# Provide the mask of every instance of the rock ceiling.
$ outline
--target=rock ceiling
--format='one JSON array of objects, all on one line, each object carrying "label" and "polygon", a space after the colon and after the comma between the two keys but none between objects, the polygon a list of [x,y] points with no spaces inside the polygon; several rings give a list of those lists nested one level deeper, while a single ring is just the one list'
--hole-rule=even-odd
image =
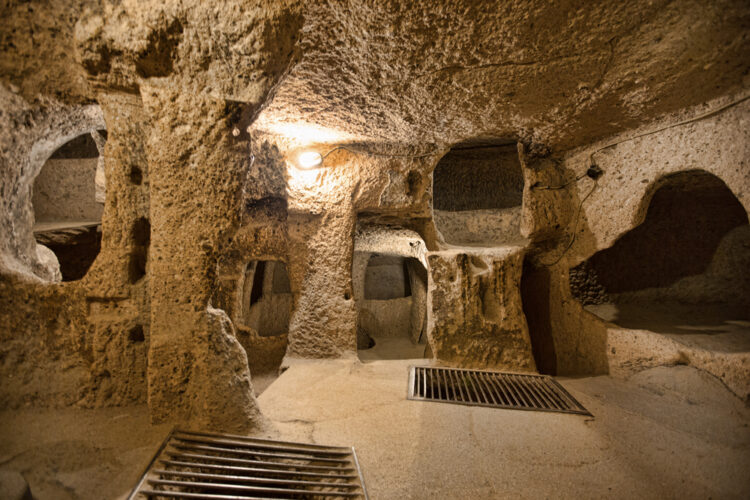
[{"label": "rock ceiling", "polygon": [[308,9],[299,43],[300,57],[289,69],[256,126],[273,130],[280,123],[313,124],[341,134],[343,139],[405,143],[418,147],[425,143],[446,144],[481,136],[519,138],[561,151],[640,124],[664,113],[702,102],[742,86],[750,63],[750,5],[743,2],[634,1],[630,2],[550,2],[543,0],[506,2],[447,1],[433,2],[328,2]]},{"label": "rock ceiling", "polygon": [[[750,4],[741,0],[699,1],[642,0],[626,2],[600,2],[531,0],[508,2],[453,1],[405,2],[401,1],[227,2],[208,5],[190,0],[169,3],[125,1],[98,7],[96,2],[58,2],[6,5],[2,31],[3,77],[7,86],[32,99],[41,94],[69,100],[91,100],[96,92],[86,86],[81,65],[96,77],[97,71],[108,72],[109,87],[129,86],[116,78],[141,82],[176,72],[190,79],[189,92],[209,92],[231,100],[263,104],[254,130],[285,134],[312,129],[321,142],[370,141],[421,148],[480,137],[518,138],[559,152],[634,127],[663,115],[746,87],[750,62]],[[148,60],[154,54],[171,60]]]}]

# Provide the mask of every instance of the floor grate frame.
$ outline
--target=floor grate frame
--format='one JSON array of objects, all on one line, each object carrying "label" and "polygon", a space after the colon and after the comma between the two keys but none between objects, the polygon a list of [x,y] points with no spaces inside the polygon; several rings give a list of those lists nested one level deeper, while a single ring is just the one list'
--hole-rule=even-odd
[{"label": "floor grate frame", "polygon": [[202,500],[305,499],[368,499],[362,472],[354,448],[308,444],[253,438],[237,435],[173,429],[163,442],[127,500],[196,499]]},{"label": "floor grate frame", "polygon": [[450,367],[410,366],[409,372],[407,400],[437,402],[496,408],[564,413],[588,416],[594,416],[553,378],[547,375],[454,368]]}]

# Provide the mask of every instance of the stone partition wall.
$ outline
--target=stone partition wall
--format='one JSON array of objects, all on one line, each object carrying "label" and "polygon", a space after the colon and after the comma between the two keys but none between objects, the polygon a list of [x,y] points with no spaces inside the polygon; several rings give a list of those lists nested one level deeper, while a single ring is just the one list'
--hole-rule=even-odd
[{"label": "stone partition wall", "polygon": [[428,253],[430,284],[428,290],[428,338],[436,359],[458,366],[523,371],[534,371],[535,367],[527,324],[521,305],[520,284],[525,250],[521,246],[472,251],[450,250]]},{"label": "stone partition wall", "polygon": [[[46,283],[43,278],[28,274],[34,267],[13,274],[3,269],[0,294],[0,309],[16,313],[3,315],[1,328],[3,356],[2,377],[15,382],[2,385],[2,400],[5,406],[33,405],[54,406],[75,404],[93,407],[146,402],[146,356],[149,340],[149,300],[146,275],[136,281],[129,280],[129,270],[135,246],[132,235],[138,220],[149,217],[148,172],[143,146],[143,114],[139,98],[126,94],[102,94],[99,99],[101,107],[96,106],[98,118],[92,123],[89,112],[62,114],[65,125],[50,132],[51,136],[11,154],[20,156],[25,150],[31,160],[12,163],[16,170],[8,170],[30,184],[34,177],[19,171],[34,165],[40,168],[46,159],[37,155],[63,144],[83,129],[108,127],[110,138],[103,153],[103,160],[112,191],[104,204],[101,251],[86,275],[79,281],[67,283]],[[140,183],[132,183],[130,173],[134,167],[141,171]],[[30,110],[42,116],[61,108]],[[83,122],[71,123],[73,115],[82,117]],[[24,207],[26,202],[15,198],[16,207]],[[19,229],[16,235],[30,235],[30,226],[25,233]],[[16,262],[23,262],[23,254],[15,254]],[[17,191],[31,193],[29,185]],[[41,130],[54,129],[54,121]],[[15,224],[23,223],[24,217],[17,217]]]},{"label": "stone partition wall", "polygon": [[238,342],[232,325],[224,311],[208,307],[216,282],[215,263],[228,246],[228,239],[236,230],[240,218],[241,192],[249,159],[245,141],[236,141],[231,135],[234,106],[221,99],[188,95],[182,89],[163,86],[142,87],[145,108],[149,117],[149,132],[146,148],[150,167],[151,221],[152,233],[150,255],[151,334],[149,350],[149,402],[153,420],[184,420],[203,427],[244,429],[257,423],[257,410],[251,386],[246,354]]}]

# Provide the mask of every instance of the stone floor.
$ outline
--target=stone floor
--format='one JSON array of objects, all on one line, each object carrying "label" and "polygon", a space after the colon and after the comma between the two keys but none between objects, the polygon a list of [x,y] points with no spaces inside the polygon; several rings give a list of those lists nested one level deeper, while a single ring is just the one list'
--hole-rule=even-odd
[{"label": "stone floor", "polygon": [[[593,413],[594,418],[563,414],[502,410],[405,400],[408,367],[412,360],[362,362],[352,361],[296,362],[263,392],[258,401],[271,422],[263,434],[291,440],[356,446],[371,499],[631,498],[750,498],[750,410],[711,376],[689,367],[653,368],[624,381],[606,377],[562,379],[561,383]],[[167,426],[149,426],[145,407],[100,409],[32,410],[0,411],[0,469],[22,472],[37,499],[124,498],[168,431]]]},{"label": "stone floor", "polygon": [[426,344],[414,344],[407,335],[396,337],[372,337],[375,342],[374,346],[368,349],[358,350],[358,358],[365,363],[380,360],[415,359],[422,358],[425,352]]},{"label": "stone floor", "polygon": [[259,399],[263,412],[273,421],[283,438],[339,445],[355,445],[372,499],[602,498],[747,498],[750,493],[750,410],[713,377],[690,367],[653,368],[624,381],[603,377],[562,380],[563,385],[593,413],[594,418],[563,414],[502,410],[405,400],[408,361],[382,361],[365,364],[341,362],[305,363],[290,367]]}]

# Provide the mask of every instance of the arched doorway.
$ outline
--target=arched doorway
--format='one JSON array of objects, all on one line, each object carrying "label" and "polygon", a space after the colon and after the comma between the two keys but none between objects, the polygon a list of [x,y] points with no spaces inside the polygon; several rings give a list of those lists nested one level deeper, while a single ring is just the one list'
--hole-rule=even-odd
[{"label": "arched doorway", "polygon": [[287,269],[284,262],[273,260],[255,260],[247,263],[244,274],[241,290],[239,319],[237,323],[238,337],[248,356],[248,364],[253,377],[253,385],[257,396],[278,377],[280,368],[288,343],[289,322],[293,306],[293,301]]},{"label": "arched doorway", "polygon": [[366,262],[363,276],[359,273],[355,274],[355,283],[355,294],[358,316],[357,327],[359,358],[364,361],[370,361],[384,359],[413,359],[425,357],[426,339],[424,332],[426,324],[426,297],[427,273],[423,265],[415,258],[389,254],[371,253],[355,257],[355,262]]},{"label": "arched doorway", "polygon": [[750,228],[746,211],[731,191],[721,179],[702,170],[682,172],[664,177],[654,187],[643,222],[617,240],[612,247],[601,251],[570,271],[571,293],[589,310],[606,320],[627,328],[649,330],[674,335],[689,335],[697,341],[704,341],[699,336],[713,335],[712,342],[727,340],[726,348],[750,351]]},{"label": "arched doorway", "polygon": [[106,131],[101,130],[83,134],[69,141],[55,151],[44,164],[34,181],[32,195],[35,223],[33,227],[34,235],[39,246],[38,253],[48,268],[58,268],[60,273],[54,272],[61,281],[72,281],[81,279],[87,272],[99,252],[101,243],[101,222],[105,196],[105,182],[100,153],[106,140]]}]

